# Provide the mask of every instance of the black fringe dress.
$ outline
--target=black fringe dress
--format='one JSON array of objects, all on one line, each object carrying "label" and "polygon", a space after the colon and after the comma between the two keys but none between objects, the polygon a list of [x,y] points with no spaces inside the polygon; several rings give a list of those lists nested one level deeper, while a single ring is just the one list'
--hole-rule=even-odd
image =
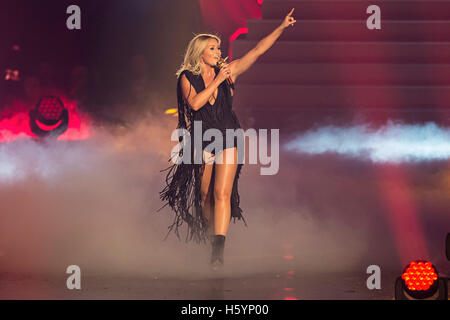
[{"label": "black fringe dress", "polygon": [[[202,216],[201,199],[201,179],[205,164],[203,160],[199,163],[194,163],[194,154],[202,154],[204,149],[215,140],[202,142],[202,150],[198,153],[194,144],[194,121],[202,121],[202,137],[205,130],[212,128],[220,129],[224,138],[223,144],[224,148],[237,146],[237,140],[240,139],[243,147],[244,139],[242,134],[235,138],[232,145],[226,144],[225,129],[233,129],[242,128],[232,108],[232,97],[230,87],[234,90],[234,85],[230,85],[224,80],[219,87],[216,100],[212,106],[209,102],[195,112],[185,101],[182,94],[180,80],[183,73],[198,93],[205,89],[205,84],[201,75],[196,75],[185,69],[179,76],[177,84],[178,116],[178,129],[186,129],[190,137],[183,136],[179,138],[180,144],[180,150],[167,161],[177,162],[160,172],[168,171],[166,178],[166,185],[160,193],[160,199],[166,203],[161,209],[169,205],[175,213],[174,222],[169,226],[166,238],[173,229],[179,240],[179,227],[186,221],[188,228],[186,236],[186,242],[192,240],[198,243],[206,242],[208,238],[206,219]],[[240,199],[238,191],[238,180],[243,164],[243,153],[238,153],[238,166],[233,185],[231,197],[231,212],[230,221],[236,222],[236,218],[243,221],[247,226],[240,207]],[[191,163],[175,161],[183,156],[183,151],[190,146],[191,150]],[[214,154],[216,150],[206,150]],[[214,168],[211,183],[213,184],[214,174]],[[215,68],[216,76],[219,70]]]}]

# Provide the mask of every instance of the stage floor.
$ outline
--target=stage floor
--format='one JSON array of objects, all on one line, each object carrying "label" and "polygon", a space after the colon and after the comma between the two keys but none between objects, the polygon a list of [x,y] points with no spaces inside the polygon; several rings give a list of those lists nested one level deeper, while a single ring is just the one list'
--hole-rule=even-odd
[{"label": "stage floor", "polygon": [[381,279],[381,289],[369,290],[366,286],[367,274],[303,274],[269,273],[243,277],[228,277],[212,271],[208,278],[200,279],[185,279],[148,277],[102,275],[88,274],[82,276],[81,290],[70,290],[66,288],[66,275],[60,276],[2,273],[0,277],[0,299],[140,299],[163,300],[254,300],[282,300],[286,299],[309,300],[323,299],[340,300],[392,300],[394,296],[394,284],[397,274],[384,274]]}]

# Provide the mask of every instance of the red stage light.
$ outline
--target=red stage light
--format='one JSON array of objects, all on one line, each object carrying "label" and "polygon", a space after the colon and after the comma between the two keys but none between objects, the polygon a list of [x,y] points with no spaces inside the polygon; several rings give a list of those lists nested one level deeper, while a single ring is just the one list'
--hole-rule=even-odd
[{"label": "red stage light", "polygon": [[436,268],[430,262],[422,260],[415,260],[406,266],[402,274],[401,279],[403,279],[404,287],[405,291],[410,295],[415,298],[421,298],[433,295],[437,291],[438,285],[438,276]]},{"label": "red stage light", "polygon": [[47,121],[52,121],[50,122],[59,121],[60,118],[64,110],[64,108],[62,104],[58,98],[54,97],[46,97],[41,99],[40,104],[39,102],[38,110],[41,116]]},{"label": "red stage light", "polygon": [[437,280],[438,276],[435,271],[430,262],[418,262],[412,261],[409,265],[404,273],[402,274],[402,278],[405,282],[409,290],[428,290],[433,284]]},{"label": "red stage light", "polygon": [[233,41],[237,39],[240,35],[248,33],[248,28],[240,27],[242,28],[239,28],[231,35],[229,39],[230,40],[229,44],[230,42],[229,49],[229,53],[228,55],[231,61],[232,58],[232,45]]},{"label": "red stage light", "polygon": [[66,131],[68,127],[69,119],[68,111],[60,99],[52,96],[50,96],[41,98],[35,109],[29,111],[31,131],[38,136],[42,137],[47,136],[52,136],[57,137]]},{"label": "red stage light", "polygon": [[[41,110],[46,116],[39,116],[40,112],[38,111],[39,105],[30,106],[28,102],[21,100],[16,100],[12,103],[4,106],[4,110],[0,110],[0,144],[17,140],[30,138],[35,139],[43,136],[33,131],[33,126],[40,133],[54,132],[61,125],[63,120],[56,121],[52,118],[59,115],[61,110],[57,107],[44,108]],[[52,89],[55,94],[55,97],[59,97],[64,106],[68,111],[70,122],[66,131],[59,136],[56,140],[65,141],[85,140],[91,138],[90,129],[90,117],[78,109],[77,102],[66,98],[63,92]],[[30,122],[30,112],[34,109],[35,117],[35,121]],[[52,105],[50,99],[45,99],[44,104]]]},{"label": "red stage light", "polygon": [[243,34],[249,33],[248,32],[248,28],[242,27],[240,28],[238,28],[230,37],[230,41],[233,41],[237,39],[237,37]]}]

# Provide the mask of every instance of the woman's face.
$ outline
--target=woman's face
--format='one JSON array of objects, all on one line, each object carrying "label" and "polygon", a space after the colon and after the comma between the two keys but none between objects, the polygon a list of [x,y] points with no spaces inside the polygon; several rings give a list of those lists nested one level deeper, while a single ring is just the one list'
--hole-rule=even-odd
[{"label": "woman's face", "polygon": [[212,38],[208,40],[208,44],[202,54],[202,59],[205,64],[212,66],[216,66],[217,63],[220,57],[221,57],[221,53],[219,44],[217,40]]}]

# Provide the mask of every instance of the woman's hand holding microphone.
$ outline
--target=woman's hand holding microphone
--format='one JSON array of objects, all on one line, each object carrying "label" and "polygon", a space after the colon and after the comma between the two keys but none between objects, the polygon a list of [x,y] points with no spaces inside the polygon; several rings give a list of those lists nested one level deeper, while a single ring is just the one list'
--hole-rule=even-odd
[{"label": "woman's hand holding microphone", "polygon": [[221,84],[224,80],[229,79],[231,80],[231,71],[228,65],[229,64],[223,64],[218,74],[217,73],[217,78],[220,82]]}]

